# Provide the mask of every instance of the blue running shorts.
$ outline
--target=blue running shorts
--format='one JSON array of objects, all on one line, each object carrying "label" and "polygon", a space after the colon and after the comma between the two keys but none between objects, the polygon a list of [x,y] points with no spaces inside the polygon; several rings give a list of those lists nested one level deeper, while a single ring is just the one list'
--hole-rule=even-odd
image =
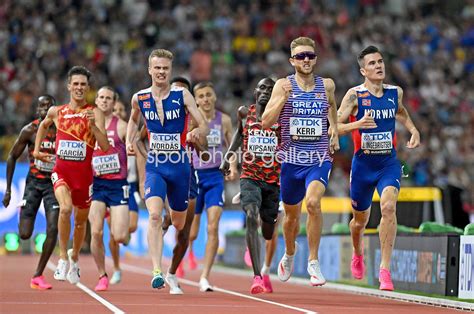
[{"label": "blue running shorts", "polygon": [[289,205],[293,205],[297,204],[304,199],[307,189],[311,182],[316,181],[320,181],[326,188],[327,186],[332,166],[332,163],[328,161],[324,161],[321,165],[319,163],[311,166],[304,166],[287,163],[282,163],[281,168],[280,182],[281,192],[281,198],[284,203]]},{"label": "blue running shorts", "polygon": [[195,214],[201,214],[203,210],[215,206],[223,207],[224,203],[223,192],[224,194],[224,177],[219,168],[212,168],[210,169],[206,169],[196,170],[197,177],[198,183],[198,194],[196,204]]}]

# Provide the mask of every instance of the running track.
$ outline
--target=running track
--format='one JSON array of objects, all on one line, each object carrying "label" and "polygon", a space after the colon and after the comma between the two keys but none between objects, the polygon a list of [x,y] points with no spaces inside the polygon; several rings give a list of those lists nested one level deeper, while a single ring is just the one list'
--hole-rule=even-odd
[{"label": "running track", "polygon": [[[199,271],[187,271],[185,280],[181,282],[185,295],[170,295],[168,288],[157,291],[150,288],[150,269],[151,261],[147,258],[124,258],[122,262],[123,279],[121,284],[109,287],[108,291],[95,294],[93,289],[97,281],[97,273],[92,256],[81,256],[81,285],[74,286],[66,282],[54,281],[51,269],[46,269],[45,274],[48,281],[53,284],[53,290],[41,291],[30,289],[29,280],[37,261],[38,256],[11,256],[0,256],[0,313],[109,313],[114,312],[121,313],[207,313],[237,313],[241,314],[260,313],[342,313],[346,314],[353,313],[394,313],[398,314],[429,313],[454,313],[459,311],[354,294],[345,293],[325,288],[319,288],[298,284],[278,282],[276,278],[272,279],[274,294],[249,295],[251,278],[240,275],[231,275],[227,272],[215,271],[211,274],[210,283],[220,288],[213,292],[201,293],[197,287]],[[109,275],[111,275],[111,268],[108,260]],[[56,256],[51,262],[56,263]],[[50,262],[50,268],[55,267]]]}]

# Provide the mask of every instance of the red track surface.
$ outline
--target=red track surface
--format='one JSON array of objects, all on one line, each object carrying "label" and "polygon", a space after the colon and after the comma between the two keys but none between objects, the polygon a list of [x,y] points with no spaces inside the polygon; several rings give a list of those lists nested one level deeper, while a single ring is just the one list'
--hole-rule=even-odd
[{"label": "red track surface", "polygon": [[[109,287],[108,291],[97,294],[125,313],[227,313],[260,313],[301,313],[306,310],[321,313],[378,313],[412,314],[417,313],[444,313],[457,311],[378,298],[338,292],[333,290],[273,281],[274,293],[252,296],[249,292],[251,278],[215,272],[211,274],[210,283],[220,288],[243,295],[234,295],[219,291],[201,293],[195,285],[200,275],[198,271],[186,271],[186,279],[195,283],[187,282],[181,283],[185,295],[170,295],[168,288],[157,291],[150,288],[151,272],[151,263],[148,258],[124,258],[123,265],[134,265],[130,268],[124,267],[122,284]],[[51,270],[44,271],[48,281],[53,284],[53,289],[48,291],[33,290],[29,286],[30,277],[37,262],[37,256],[0,256],[0,313],[111,313],[108,308],[79,288],[68,283],[54,281]],[[97,272],[91,256],[81,256],[81,283],[93,291],[97,281]],[[267,300],[278,304],[263,303],[259,300]],[[244,296],[254,297],[259,299],[249,299]],[[297,308],[285,308],[284,305]]]}]

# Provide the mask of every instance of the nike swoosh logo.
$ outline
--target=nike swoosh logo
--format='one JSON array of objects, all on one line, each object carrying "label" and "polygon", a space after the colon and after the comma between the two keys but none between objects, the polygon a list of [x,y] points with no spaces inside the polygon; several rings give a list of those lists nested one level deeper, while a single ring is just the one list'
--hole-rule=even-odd
[{"label": "nike swoosh logo", "polygon": [[297,98],[301,96],[301,94],[297,94],[293,93],[292,96],[292,98]]}]

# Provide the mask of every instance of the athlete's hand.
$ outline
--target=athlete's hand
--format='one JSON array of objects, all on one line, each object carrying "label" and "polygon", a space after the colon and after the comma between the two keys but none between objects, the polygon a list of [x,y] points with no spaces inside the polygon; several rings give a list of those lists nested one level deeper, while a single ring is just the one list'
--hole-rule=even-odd
[{"label": "athlete's hand", "polygon": [[89,123],[91,126],[95,126],[95,114],[93,110],[86,110],[86,117],[89,122]]},{"label": "athlete's hand", "polygon": [[362,119],[359,120],[359,129],[370,129],[378,127],[374,120],[374,118],[370,115],[370,111],[366,111]]},{"label": "athlete's hand", "polygon": [[127,143],[126,146],[127,155],[132,156],[136,156],[136,151],[135,153],[134,145],[130,143]]},{"label": "athlete's hand", "polygon": [[285,99],[288,99],[292,90],[292,86],[290,81],[289,79],[285,79],[284,83],[282,84],[282,88],[285,94]]},{"label": "athlete's hand", "polygon": [[222,162],[219,168],[219,169],[225,177],[229,175],[230,173],[230,163],[226,160],[222,161]]},{"label": "athlete's hand", "polygon": [[330,153],[333,154],[340,149],[339,140],[337,132],[333,132],[331,129],[330,146]]},{"label": "athlete's hand", "polygon": [[407,143],[406,147],[412,149],[418,147],[420,144],[420,135],[418,131],[418,130],[415,129],[412,133],[410,140]]},{"label": "athlete's hand", "polygon": [[225,180],[228,181],[232,181],[236,179],[237,177],[238,171],[235,166],[231,166],[229,169],[228,173],[225,177]]},{"label": "athlete's hand", "polygon": [[200,134],[200,133],[199,129],[195,128],[190,132],[187,133],[186,140],[188,143],[192,143],[195,144],[195,143],[199,144]]},{"label": "athlete's hand", "polygon": [[35,150],[32,154],[34,158],[40,160],[44,162],[53,162],[54,160],[54,155],[46,153],[41,152],[37,152]]},{"label": "athlete's hand", "polygon": [[3,200],[2,202],[5,208],[7,208],[10,202],[11,198],[11,192],[9,191],[5,191]]}]

